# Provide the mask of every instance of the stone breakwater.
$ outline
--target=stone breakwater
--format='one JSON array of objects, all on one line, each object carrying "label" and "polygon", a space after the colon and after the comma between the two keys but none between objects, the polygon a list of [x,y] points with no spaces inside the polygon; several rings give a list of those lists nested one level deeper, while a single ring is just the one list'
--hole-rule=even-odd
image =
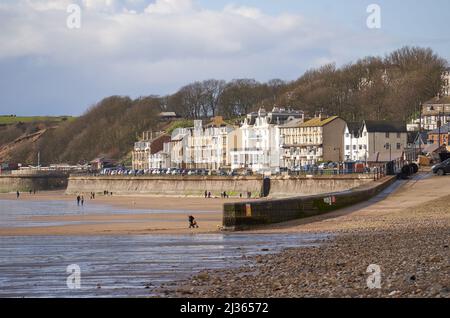
[{"label": "stone breakwater", "polygon": [[395,181],[396,177],[385,177],[377,181],[366,184],[348,191],[321,194],[281,199],[261,200],[233,203],[225,203],[223,213],[223,225],[226,230],[245,230],[257,226],[279,223],[326,213],[332,211],[361,202],[365,201],[381,192]]},{"label": "stone breakwater", "polygon": [[[213,271],[205,271],[174,286],[165,286],[158,291],[163,295],[171,297],[241,297],[249,298],[270,297],[379,297],[383,298],[412,297],[450,297],[450,239],[449,235],[450,223],[450,195],[407,209],[386,213],[382,210],[368,214],[359,213],[354,222],[346,217],[345,222],[336,222],[337,227],[334,232],[337,236],[329,242],[318,247],[292,248],[277,254],[252,257],[252,265],[227,270]],[[370,274],[366,271],[371,263],[380,266],[381,281],[380,288],[369,289],[367,282]]]},{"label": "stone breakwater", "polygon": [[[263,189],[264,177],[256,176],[245,177],[241,176],[232,177],[210,176],[88,176],[70,176],[66,193],[71,194],[109,191],[120,195],[135,194],[142,194],[160,196],[203,196],[205,190],[210,191],[213,196],[220,197],[220,193],[225,191],[232,197],[238,197],[242,194],[245,198],[247,192],[251,192],[253,197],[258,197]],[[367,174],[357,174],[353,175],[320,176],[312,177],[271,177],[269,197],[282,197],[317,194],[348,190],[366,184],[373,182],[373,175]]]}]

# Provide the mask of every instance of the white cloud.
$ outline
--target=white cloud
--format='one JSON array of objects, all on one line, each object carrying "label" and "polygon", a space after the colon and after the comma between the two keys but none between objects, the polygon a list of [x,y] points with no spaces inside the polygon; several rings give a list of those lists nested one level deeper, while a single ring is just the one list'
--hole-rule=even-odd
[{"label": "white cloud", "polygon": [[156,0],[156,2],[148,6],[145,10],[146,13],[165,14],[169,14],[187,12],[193,10],[193,4],[191,0]]},{"label": "white cloud", "polygon": [[[384,38],[375,41],[342,29],[338,26],[315,22],[298,14],[287,13],[269,14],[255,7],[228,5],[220,10],[207,9],[190,0],[61,0],[20,0],[12,4],[0,5],[0,61],[26,58],[33,61],[39,61],[39,65],[59,69],[59,75],[64,77],[64,72],[79,72],[90,92],[100,85],[111,94],[117,93],[116,87],[120,87],[120,94],[135,93],[144,94],[167,92],[191,81],[214,77],[228,79],[240,77],[253,77],[260,80],[279,78],[293,79],[301,75],[301,71],[326,61],[348,62],[346,52],[356,45],[372,48],[374,43],[380,47]],[[67,15],[66,6],[70,1],[82,5],[82,18],[81,29],[67,29],[66,24]],[[94,99],[104,97],[95,95]]]}]

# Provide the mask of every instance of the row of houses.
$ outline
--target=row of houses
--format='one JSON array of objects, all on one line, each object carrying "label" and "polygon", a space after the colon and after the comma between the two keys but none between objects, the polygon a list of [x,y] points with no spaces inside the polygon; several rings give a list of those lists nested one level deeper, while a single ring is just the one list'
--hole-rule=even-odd
[{"label": "row of houses", "polygon": [[446,125],[450,123],[450,67],[442,74],[443,86],[440,93],[434,98],[424,102],[421,106],[420,116],[412,120],[407,126],[409,131],[418,131],[422,130],[431,131],[437,129],[442,126]]},{"label": "row of houses", "polygon": [[234,126],[227,123],[219,116],[208,122],[194,121],[194,127],[177,128],[170,134],[161,133],[152,139],[135,143],[133,154],[133,169],[177,168],[184,169],[206,169],[210,170],[229,169],[235,170],[247,169],[257,172],[278,172],[284,169],[294,169],[330,161],[334,162],[355,161],[367,162],[383,154],[390,159],[400,156],[408,149],[408,134],[405,124],[397,122],[375,121],[363,121],[359,123],[349,123],[337,116],[325,116],[319,115],[306,121],[304,112],[275,107],[271,111],[261,110],[248,114],[240,126]]}]

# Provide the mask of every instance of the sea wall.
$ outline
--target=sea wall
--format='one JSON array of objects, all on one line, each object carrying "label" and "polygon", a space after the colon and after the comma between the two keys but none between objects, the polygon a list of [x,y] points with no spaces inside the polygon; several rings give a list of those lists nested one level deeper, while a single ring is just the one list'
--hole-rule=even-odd
[{"label": "sea wall", "polygon": [[270,197],[275,198],[321,194],[325,193],[345,191],[351,189],[370,183],[374,181],[374,174],[351,174],[349,175],[329,175],[304,177],[279,177],[271,178],[270,185]]},{"label": "sea wall", "polygon": [[340,192],[307,196],[282,199],[256,200],[246,202],[234,203],[228,203],[224,205],[223,216],[223,225],[225,230],[244,230],[263,225],[274,224],[321,214],[365,201],[379,193],[395,181],[396,177],[385,177],[377,181],[372,182],[354,189]]},{"label": "sea wall", "polygon": [[16,192],[17,191],[24,192],[32,190],[40,191],[53,190],[63,190],[67,187],[68,181],[68,175],[58,174],[47,175],[39,174],[32,174],[28,175],[24,174],[18,175],[13,175],[0,175],[0,193]]},{"label": "sea wall", "polygon": [[221,192],[225,191],[232,196],[246,195],[246,192],[251,192],[253,197],[259,196],[262,184],[262,177],[230,177],[208,176],[140,176],[136,177],[130,176],[70,176],[66,194],[87,193],[93,192],[100,193],[106,190],[115,194],[142,194],[168,196],[203,196],[205,190],[212,193],[213,196],[220,196]]},{"label": "sea wall", "polygon": [[[115,194],[141,194],[167,196],[203,196],[205,189],[214,196],[220,196],[221,192],[226,191],[231,197],[238,197],[241,193],[245,198],[247,192],[251,192],[253,197],[259,197],[263,187],[263,176],[237,176],[233,177],[211,176],[95,176],[79,176],[70,176],[66,193],[71,194],[109,191]],[[356,174],[345,176],[318,176],[313,178],[303,177],[274,177],[270,179],[269,197],[283,197],[315,194],[348,190],[373,181],[373,175],[360,175]]]}]

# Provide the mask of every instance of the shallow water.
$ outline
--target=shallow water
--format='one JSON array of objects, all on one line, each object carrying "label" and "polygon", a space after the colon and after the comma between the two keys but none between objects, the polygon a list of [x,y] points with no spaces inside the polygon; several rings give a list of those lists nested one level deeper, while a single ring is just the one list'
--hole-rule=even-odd
[{"label": "shallow water", "polygon": [[[30,220],[29,218],[35,216],[71,216],[94,215],[120,215],[143,214],[155,214],[163,213],[167,214],[176,213],[180,213],[180,211],[160,210],[134,209],[119,208],[101,204],[91,204],[87,203],[83,206],[77,206],[76,202],[68,201],[42,201],[0,200],[0,227],[21,227],[44,226],[57,226],[71,224],[84,224],[97,223],[94,221],[84,222],[86,221],[44,221]],[[208,212],[206,211],[193,211],[183,210],[182,212],[187,214],[192,213],[196,215]],[[107,223],[114,223],[113,219]],[[103,221],[99,221],[98,223],[106,223]],[[120,220],[119,222],[123,222],[126,220]]]},{"label": "shallow water", "polygon": [[[140,297],[154,295],[153,289],[163,284],[186,278],[204,269],[218,269],[250,264],[245,256],[278,252],[284,248],[315,245],[328,236],[309,234],[284,234],[254,235],[232,233],[228,234],[158,235],[124,236],[12,236],[0,237],[0,297]],[[98,205],[87,206],[79,208],[71,202],[0,201],[0,226],[28,226],[48,224],[44,222],[24,221],[23,217],[50,215],[79,215],[81,209],[88,214],[119,214],[136,213],[136,211]],[[76,263],[81,269],[81,289],[68,289],[66,281],[68,277],[67,266]],[[155,213],[155,211],[148,211],[144,213]],[[65,222],[55,222],[59,225]]]},{"label": "shallow water", "polygon": [[[216,269],[242,265],[248,262],[242,256],[277,252],[284,248],[315,245],[324,236],[310,235],[248,235],[232,234],[228,235],[216,234],[182,236],[153,235],[139,236],[115,236],[83,237],[57,236],[33,237],[2,237],[0,249],[0,297],[125,297],[129,296],[136,297],[152,295],[152,289],[164,283],[186,278],[203,269]],[[77,264],[81,270],[81,289],[68,289],[66,282],[67,276],[66,269],[69,264]],[[99,283],[101,288],[96,288]]]}]

